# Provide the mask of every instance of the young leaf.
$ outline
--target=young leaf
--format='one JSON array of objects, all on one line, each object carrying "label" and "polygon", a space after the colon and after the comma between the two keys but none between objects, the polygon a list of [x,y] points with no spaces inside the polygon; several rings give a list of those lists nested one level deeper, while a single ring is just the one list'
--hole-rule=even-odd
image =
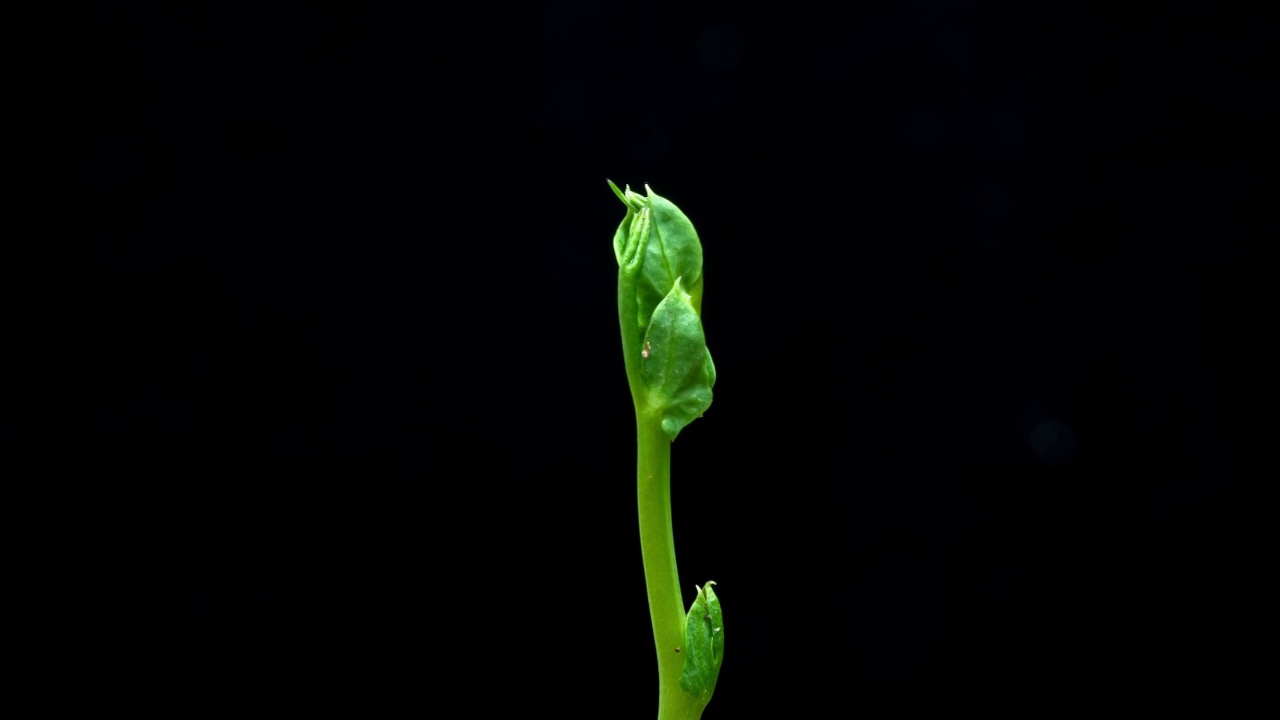
[{"label": "young leaf", "polygon": [[700,314],[703,281],[702,274],[702,247],[692,223],[679,208],[668,200],[656,194],[646,184],[647,204],[651,217],[651,229],[637,286],[640,313],[652,312],[671,290],[677,279],[682,279],[685,291],[690,294],[695,313]]},{"label": "young leaf", "polygon": [[616,259],[622,271],[622,279],[632,285],[628,289],[637,299],[637,327],[643,329],[648,326],[652,313],[671,290],[677,278],[683,278],[685,290],[690,296],[695,313],[700,313],[702,293],[702,251],[699,239],[691,222],[678,207],[646,186],[646,195],[641,195],[627,187],[624,192],[609,180],[609,185],[627,208],[627,213],[615,234],[613,245]]},{"label": "young leaf", "polygon": [[628,185],[625,191],[620,190],[611,180],[607,180],[612,190],[627,207],[627,212],[615,233],[614,242],[615,259],[626,274],[633,276],[638,268],[637,261],[647,242],[650,232],[649,214],[646,198],[631,190]]},{"label": "young leaf", "polygon": [[715,380],[715,370],[706,345],[701,321],[692,304],[691,296],[683,288],[682,279],[677,278],[671,290],[653,312],[645,337],[641,365],[641,377],[646,388],[650,409],[661,412],[663,432],[673,441],[682,429],[705,412],[712,402],[712,390]]},{"label": "young leaf", "polygon": [[714,691],[723,657],[724,647],[723,619],[719,600],[712,589],[714,582],[708,581],[705,587],[700,588],[686,618],[686,651],[680,683],[683,690],[694,695],[704,704],[709,701]]}]

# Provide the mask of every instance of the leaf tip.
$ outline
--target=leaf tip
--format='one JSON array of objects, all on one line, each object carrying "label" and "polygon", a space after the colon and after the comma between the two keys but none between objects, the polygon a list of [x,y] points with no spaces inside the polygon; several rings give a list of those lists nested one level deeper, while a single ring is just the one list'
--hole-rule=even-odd
[{"label": "leaf tip", "polygon": [[630,204],[627,200],[626,196],[610,178],[606,178],[606,181],[611,189],[620,200],[630,208]]}]

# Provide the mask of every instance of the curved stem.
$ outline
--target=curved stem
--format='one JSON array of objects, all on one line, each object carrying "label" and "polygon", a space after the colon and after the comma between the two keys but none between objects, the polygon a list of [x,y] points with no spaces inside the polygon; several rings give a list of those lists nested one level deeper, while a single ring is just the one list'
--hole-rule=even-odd
[{"label": "curved stem", "polygon": [[670,485],[670,442],[662,430],[660,416],[646,414],[637,410],[638,465],[638,504],[642,552],[648,598],[659,670],[659,720],[698,719],[705,704],[679,687],[683,661],[676,648],[683,648],[685,633],[685,614],[681,598],[672,527]]}]

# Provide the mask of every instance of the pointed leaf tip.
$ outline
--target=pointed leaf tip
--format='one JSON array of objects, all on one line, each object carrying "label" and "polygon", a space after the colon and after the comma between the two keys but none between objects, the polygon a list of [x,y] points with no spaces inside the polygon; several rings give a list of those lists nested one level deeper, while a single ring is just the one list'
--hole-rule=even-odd
[{"label": "pointed leaf tip", "polygon": [[631,205],[628,201],[625,195],[611,179],[606,178],[606,181],[612,190],[622,202],[630,208]]},{"label": "pointed leaf tip", "polygon": [[723,614],[719,599],[711,588],[714,582],[709,581],[700,588],[686,616],[685,646],[687,650],[682,668],[680,683],[682,690],[695,696],[702,705],[706,704],[713,694],[724,655]]}]

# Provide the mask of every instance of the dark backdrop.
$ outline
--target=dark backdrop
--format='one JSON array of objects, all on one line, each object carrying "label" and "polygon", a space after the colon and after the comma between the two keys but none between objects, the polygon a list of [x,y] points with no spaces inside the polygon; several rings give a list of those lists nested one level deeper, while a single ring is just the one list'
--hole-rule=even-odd
[{"label": "dark backdrop", "polygon": [[75,290],[57,332],[70,344],[60,385],[68,501],[88,510],[90,537],[76,545],[67,617],[84,625],[75,658],[98,679],[90,696],[109,706],[161,703],[179,714],[211,705],[370,714],[383,705],[447,716],[654,717],[656,682],[634,510],[634,428],[618,338],[611,236],[624,211],[604,181],[651,185],[692,217],[705,245],[705,330],[720,373],[713,407],[674,444],[674,518],[684,589],[714,578],[726,611],[727,659],[707,718],[891,716],[960,710],[1033,716],[1064,708],[1139,708],[1246,699],[1258,688],[1260,511],[1253,489],[1263,429],[1248,418],[1258,392],[1244,313],[1261,295],[1245,278],[1264,186],[1248,137],[1270,123],[1256,76],[1269,26],[1200,4],[902,2],[846,9],[565,1],[401,11],[187,3],[188,9],[101,10],[75,19],[73,174],[81,188],[63,273]]}]

